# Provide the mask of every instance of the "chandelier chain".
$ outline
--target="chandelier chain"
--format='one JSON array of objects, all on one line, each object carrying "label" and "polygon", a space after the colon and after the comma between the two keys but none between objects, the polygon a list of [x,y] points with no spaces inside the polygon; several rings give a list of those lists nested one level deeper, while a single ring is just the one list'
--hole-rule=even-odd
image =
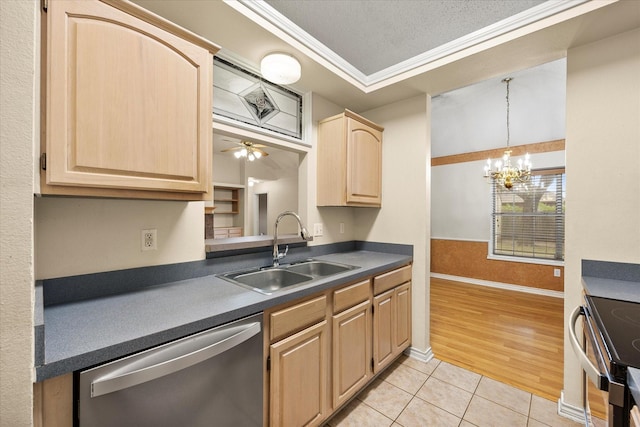
[{"label": "chandelier chain", "polygon": [[512,165],[511,161],[510,138],[510,85],[511,77],[507,77],[501,81],[506,84],[506,112],[507,146],[502,159],[493,164],[489,158],[484,168],[484,177],[492,180],[510,190],[515,183],[523,183],[529,180],[531,172],[531,161],[528,153],[525,154],[524,160],[519,159],[516,165]]},{"label": "chandelier chain", "polygon": [[510,86],[509,84],[512,79],[513,78],[508,77],[502,80],[502,81],[506,83],[506,106],[507,104],[506,113],[506,119],[507,141],[507,149],[509,148],[510,144],[510,98],[509,96]]}]

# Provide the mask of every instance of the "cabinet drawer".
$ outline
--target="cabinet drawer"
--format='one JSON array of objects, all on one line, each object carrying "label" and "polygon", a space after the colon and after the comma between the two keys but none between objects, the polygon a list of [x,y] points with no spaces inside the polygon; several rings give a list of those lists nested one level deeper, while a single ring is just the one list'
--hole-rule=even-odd
[{"label": "cabinet drawer", "polygon": [[228,229],[229,238],[230,237],[242,237],[243,234],[242,229],[241,227],[232,227]]},{"label": "cabinet drawer", "polygon": [[333,312],[337,313],[369,299],[370,291],[370,281],[368,280],[362,282],[356,283],[338,290],[334,291],[333,298]]},{"label": "cabinet drawer", "polygon": [[214,239],[217,239],[228,238],[229,234],[227,229],[222,229],[214,228]]},{"label": "cabinet drawer", "polygon": [[270,340],[273,341],[280,339],[296,331],[318,322],[325,318],[326,304],[326,296],[324,295],[318,297],[296,305],[275,312],[270,314]]},{"label": "cabinet drawer", "polygon": [[378,276],[374,277],[374,295],[377,295],[385,291],[410,280],[411,280],[411,265],[405,266]]}]

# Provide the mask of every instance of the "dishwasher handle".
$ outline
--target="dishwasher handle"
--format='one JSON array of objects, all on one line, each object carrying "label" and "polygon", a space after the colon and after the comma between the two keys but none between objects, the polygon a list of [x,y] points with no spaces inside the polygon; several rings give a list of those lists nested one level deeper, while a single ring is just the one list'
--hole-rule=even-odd
[{"label": "dishwasher handle", "polygon": [[[228,328],[215,329],[210,332],[210,337],[204,337],[215,341],[204,345],[196,350],[160,361],[154,361],[146,366],[140,366],[140,362],[127,364],[113,372],[92,381],[91,386],[91,398],[121,390],[177,372],[211,358],[239,345],[254,336],[260,333],[261,325],[258,321],[244,325]],[[177,349],[181,342],[167,344],[167,348]],[[228,336],[229,330],[232,330],[232,335]]]},{"label": "dishwasher handle", "polygon": [[597,386],[599,390],[606,390],[608,385],[608,379],[602,375],[598,368],[590,361],[579,342],[575,329],[578,318],[585,315],[584,310],[582,306],[578,306],[572,311],[571,318],[568,329],[570,337],[570,342],[574,353],[578,358],[582,368],[591,381]]}]

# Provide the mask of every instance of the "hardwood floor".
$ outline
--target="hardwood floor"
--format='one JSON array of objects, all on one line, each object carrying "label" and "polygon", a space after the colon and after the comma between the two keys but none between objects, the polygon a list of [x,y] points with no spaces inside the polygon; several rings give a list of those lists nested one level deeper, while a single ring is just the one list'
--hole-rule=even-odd
[{"label": "hardwood floor", "polygon": [[431,346],[436,358],[440,359],[508,384],[550,400],[558,400],[563,386],[563,299],[529,294],[431,278]]}]

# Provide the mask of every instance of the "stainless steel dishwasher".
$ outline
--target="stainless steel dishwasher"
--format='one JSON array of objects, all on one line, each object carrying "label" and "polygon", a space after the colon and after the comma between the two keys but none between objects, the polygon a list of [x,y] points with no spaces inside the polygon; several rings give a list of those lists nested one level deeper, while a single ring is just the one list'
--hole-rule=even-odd
[{"label": "stainless steel dishwasher", "polygon": [[263,419],[262,328],[262,313],[221,326],[79,373],[79,388],[78,417],[80,427],[148,426],[159,427],[262,426]]}]

